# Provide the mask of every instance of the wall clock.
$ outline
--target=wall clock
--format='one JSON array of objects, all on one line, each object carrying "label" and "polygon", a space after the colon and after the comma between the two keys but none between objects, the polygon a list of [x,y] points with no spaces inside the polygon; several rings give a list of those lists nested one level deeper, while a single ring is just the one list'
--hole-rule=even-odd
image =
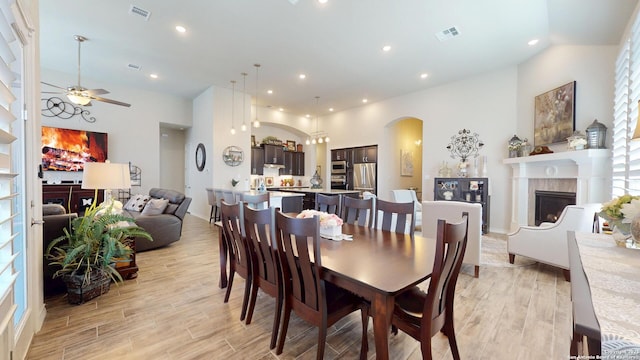
[{"label": "wall clock", "polygon": [[224,149],[222,154],[223,160],[227,165],[232,166],[236,166],[240,165],[243,161],[243,151],[240,147],[234,146],[229,146]]},{"label": "wall clock", "polygon": [[206,153],[205,149],[204,144],[200,143],[197,146],[195,156],[196,166],[198,170],[199,171],[203,171],[205,166],[206,160]]}]

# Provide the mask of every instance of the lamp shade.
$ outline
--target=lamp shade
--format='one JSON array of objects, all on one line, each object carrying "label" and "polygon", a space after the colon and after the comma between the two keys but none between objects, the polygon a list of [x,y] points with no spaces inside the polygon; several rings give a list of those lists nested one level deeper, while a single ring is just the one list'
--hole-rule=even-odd
[{"label": "lamp shade", "polygon": [[89,162],[84,165],[83,177],[81,187],[83,189],[103,189],[107,190],[118,189],[127,189],[131,187],[129,168],[128,164],[123,164],[111,163]]}]

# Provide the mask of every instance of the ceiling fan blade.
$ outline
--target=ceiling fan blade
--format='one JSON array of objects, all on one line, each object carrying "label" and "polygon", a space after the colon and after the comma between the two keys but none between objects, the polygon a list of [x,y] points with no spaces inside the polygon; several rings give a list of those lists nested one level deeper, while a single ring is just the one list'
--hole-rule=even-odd
[{"label": "ceiling fan blade", "polygon": [[93,99],[104,102],[108,103],[123,106],[128,107],[132,106],[130,104],[114,100],[104,98],[93,96],[91,96],[91,99]]},{"label": "ceiling fan blade", "polygon": [[65,92],[56,91],[58,92],[50,91],[43,91],[40,93],[53,94],[65,94]]},{"label": "ceiling fan blade", "polygon": [[84,90],[91,96],[96,95],[100,95],[109,94],[109,91],[108,91],[104,89],[87,89],[89,90]]},{"label": "ceiling fan blade", "polygon": [[44,82],[41,82],[42,84],[56,88],[63,90],[65,90],[65,91],[68,89],[59,86]]}]

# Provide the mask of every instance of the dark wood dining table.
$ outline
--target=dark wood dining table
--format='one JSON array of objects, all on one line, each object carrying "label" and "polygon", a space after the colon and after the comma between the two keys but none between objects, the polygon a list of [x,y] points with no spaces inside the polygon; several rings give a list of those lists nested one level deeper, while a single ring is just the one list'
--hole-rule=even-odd
[{"label": "dark wood dining table", "polygon": [[[350,291],[370,301],[374,330],[376,359],[389,359],[389,345],[388,340],[394,306],[395,296],[429,278],[432,271],[435,247],[435,242],[419,236],[410,237],[409,235],[354,225],[345,224],[341,227],[343,234],[353,234],[353,240],[337,241],[321,238],[322,276],[325,280]],[[227,286],[226,271],[227,250],[221,234],[219,238],[221,274],[219,285],[222,288]]]}]

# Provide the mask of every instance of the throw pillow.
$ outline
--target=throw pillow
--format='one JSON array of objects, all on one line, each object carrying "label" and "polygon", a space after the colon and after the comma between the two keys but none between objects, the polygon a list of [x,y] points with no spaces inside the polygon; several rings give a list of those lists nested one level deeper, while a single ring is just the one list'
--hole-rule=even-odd
[{"label": "throw pillow", "polygon": [[141,213],[141,215],[158,215],[163,213],[168,204],[168,200],[166,199],[150,199],[145,206]]},{"label": "throw pillow", "polygon": [[128,201],[125,205],[124,208],[126,210],[141,212],[144,208],[147,202],[150,200],[150,196],[146,195],[133,195]]}]

